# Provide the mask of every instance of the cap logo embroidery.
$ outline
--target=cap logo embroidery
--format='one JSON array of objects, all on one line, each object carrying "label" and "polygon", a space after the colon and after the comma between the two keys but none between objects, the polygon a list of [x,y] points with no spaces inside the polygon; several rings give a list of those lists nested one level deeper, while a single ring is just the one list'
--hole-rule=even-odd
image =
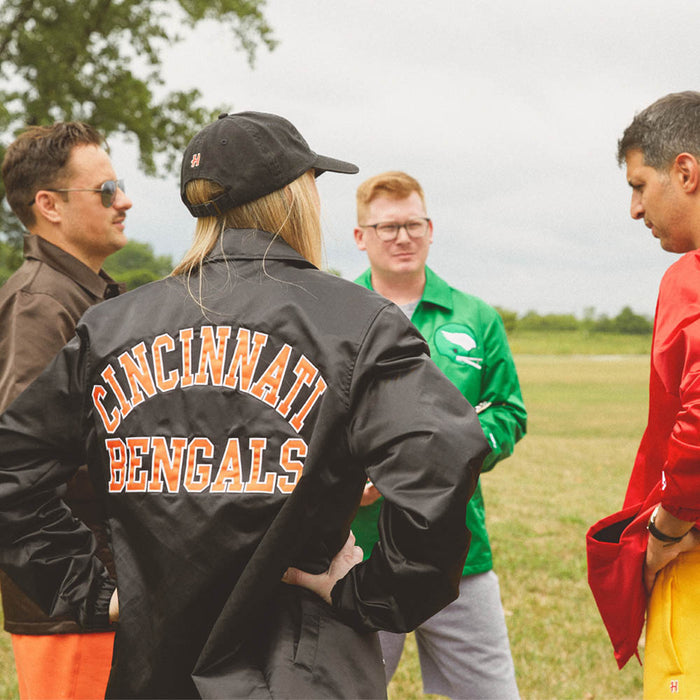
[{"label": "cap logo embroidery", "polygon": [[201,153],[197,153],[193,155],[190,166],[192,168],[198,167],[200,165],[200,161]]}]

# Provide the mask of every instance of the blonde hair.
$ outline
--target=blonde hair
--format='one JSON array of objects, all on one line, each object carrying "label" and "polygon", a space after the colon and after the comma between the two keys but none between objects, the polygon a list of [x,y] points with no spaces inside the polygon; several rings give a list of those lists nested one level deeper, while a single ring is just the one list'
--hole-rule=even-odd
[{"label": "blonde hair", "polygon": [[389,171],[369,178],[358,187],[356,195],[358,224],[362,225],[361,220],[365,216],[368,206],[373,199],[382,195],[396,199],[404,199],[416,191],[425,207],[425,198],[423,190],[418,181],[406,173],[399,171]]},{"label": "blonde hair", "polygon": [[[313,170],[309,170],[284,188],[234,208],[217,217],[202,217],[197,219],[193,243],[179,264],[173,269],[172,275],[190,275],[197,272],[225,229],[259,229],[281,236],[290,246],[319,268],[322,262],[322,239],[318,196],[315,186]],[[186,187],[186,195],[189,202],[195,204],[207,203],[223,192],[223,188],[213,181],[200,179],[189,182]]]}]

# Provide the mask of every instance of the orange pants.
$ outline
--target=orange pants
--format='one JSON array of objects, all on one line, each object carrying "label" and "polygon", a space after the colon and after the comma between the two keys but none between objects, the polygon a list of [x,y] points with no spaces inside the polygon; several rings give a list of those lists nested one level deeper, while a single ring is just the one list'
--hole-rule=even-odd
[{"label": "orange pants", "polygon": [[19,692],[21,700],[93,700],[104,697],[112,663],[114,632],[101,632],[97,633],[41,635],[11,635],[18,679]]}]

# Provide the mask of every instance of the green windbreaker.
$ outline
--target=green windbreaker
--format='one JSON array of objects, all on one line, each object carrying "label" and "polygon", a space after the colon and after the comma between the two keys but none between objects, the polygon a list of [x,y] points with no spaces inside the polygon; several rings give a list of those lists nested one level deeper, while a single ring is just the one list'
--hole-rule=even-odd
[{"label": "green windbreaker", "polygon": [[[492,448],[484,462],[482,471],[489,471],[499,461],[511,455],[515,444],[526,432],[527,416],[515,367],[501,318],[493,308],[478,298],[455,290],[426,266],[426,282],[423,296],[410,319],[428,342],[433,360],[477,410],[481,426]],[[485,520],[484,502],[479,484],[467,507],[466,524],[472,534],[472,541],[463,572],[465,576],[481,573],[492,569],[492,556]],[[377,521],[383,498],[360,509],[351,527],[366,559],[378,540]],[[371,273],[369,269],[354,281],[371,290]]]}]

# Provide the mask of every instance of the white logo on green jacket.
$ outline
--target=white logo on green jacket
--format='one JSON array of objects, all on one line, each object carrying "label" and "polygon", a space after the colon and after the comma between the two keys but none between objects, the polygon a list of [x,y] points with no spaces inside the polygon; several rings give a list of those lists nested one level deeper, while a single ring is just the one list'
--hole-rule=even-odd
[{"label": "white logo on green jacket", "polygon": [[477,348],[477,343],[467,327],[459,324],[446,324],[437,330],[434,338],[436,347],[439,353],[457,363],[462,364],[466,364],[477,369],[482,369],[483,357],[473,357],[470,353]]}]

